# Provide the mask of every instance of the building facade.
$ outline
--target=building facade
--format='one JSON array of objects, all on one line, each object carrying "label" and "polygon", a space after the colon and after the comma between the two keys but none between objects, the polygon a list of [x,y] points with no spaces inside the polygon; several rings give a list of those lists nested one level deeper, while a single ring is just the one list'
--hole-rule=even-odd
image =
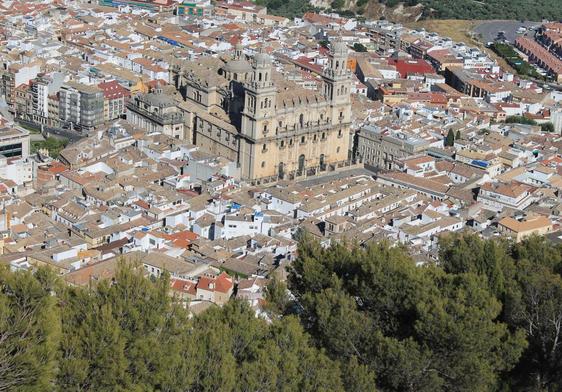
[{"label": "building facade", "polygon": [[171,96],[162,93],[161,88],[156,88],[155,91],[145,94],[138,94],[126,104],[127,112],[127,121],[136,126],[149,132],[160,132],[166,135],[179,139],[184,139],[184,132],[183,115],[179,110],[174,100]]},{"label": "building facade", "polygon": [[59,94],[59,116],[61,120],[66,123],[71,123],[71,127],[87,130],[91,130],[96,128],[103,124],[104,120],[104,97],[103,92],[99,87],[73,82],[68,82],[61,87]]},{"label": "building facade", "polygon": [[173,79],[186,101],[182,107],[193,143],[217,154],[238,162],[243,178],[257,183],[304,177],[345,164],[348,160],[351,107],[350,95],[352,87],[350,71],[346,68],[348,48],[342,41],[335,41],[332,46],[328,64],[322,74],[322,91],[307,90],[274,71],[273,62],[269,55],[260,51],[249,62],[239,45],[232,59],[226,62],[213,58],[202,58],[199,64],[187,64],[172,71]]},{"label": "building facade", "polygon": [[358,131],[357,135],[356,158],[360,161],[367,164],[390,170],[397,169],[397,165],[401,159],[424,153],[429,146],[429,142],[423,139],[397,131],[383,129],[372,126],[365,126]]}]

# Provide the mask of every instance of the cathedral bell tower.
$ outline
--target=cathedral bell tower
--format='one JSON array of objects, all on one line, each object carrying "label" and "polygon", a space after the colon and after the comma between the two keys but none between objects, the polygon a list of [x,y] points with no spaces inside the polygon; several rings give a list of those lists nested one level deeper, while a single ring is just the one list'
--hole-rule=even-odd
[{"label": "cathedral bell tower", "polygon": [[249,80],[245,85],[245,97],[244,108],[242,112],[241,130],[240,135],[241,139],[239,157],[239,162],[242,166],[243,176],[250,178],[254,177],[253,169],[256,154],[267,150],[269,139],[275,132],[272,120],[275,118],[275,109],[277,90],[272,79],[272,75],[273,65],[270,56],[260,48],[259,52],[254,57],[252,63],[252,73]]},{"label": "cathedral bell tower", "polygon": [[244,107],[242,125],[242,132],[246,135],[254,139],[258,139],[263,137],[263,128],[258,126],[266,122],[274,115],[275,109],[275,101],[277,91],[272,79],[272,62],[270,56],[261,50],[254,56],[252,64],[252,74],[249,81],[246,86]]},{"label": "cathedral bell tower", "polygon": [[331,45],[328,64],[324,70],[322,75],[323,81],[323,94],[330,104],[331,110],[331,119],[334,124],[341,123],[351,123],[351,108],[350,104],[351,84],[351,72],[347,69],[348,50],[347,46],[339,37]]}]

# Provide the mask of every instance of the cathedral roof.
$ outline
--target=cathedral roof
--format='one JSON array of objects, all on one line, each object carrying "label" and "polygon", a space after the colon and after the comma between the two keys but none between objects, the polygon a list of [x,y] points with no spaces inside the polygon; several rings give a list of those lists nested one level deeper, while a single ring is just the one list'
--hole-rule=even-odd
[{"label": "cathedral roof", "polygon": [[197,61],[189,62],[184,62],[182,65],[182,70],[187,77],[205,86],[223,86],[227,85],[227,81],[223,76],[219,74],[219,69],[223,67],[224,63],[221,59],[209,56],[199,58]]},{"label": "cathedral roof", "polygon": [[285,107],[290,107],[307,106],[316,103],[321,103],[325,101],[325,97],[318,91],[304,88],[292,81],[286,80],[283,76],[278,73],[274,72],[273,77],[277,88],[276,107],[280,108]]},{"label": "cathedral roof", "polygon": [[235,73],[248,73],[252,71],[252,68],[249,62],[245,59],[234,59],[227,62],[223,69],[228,72]]}]

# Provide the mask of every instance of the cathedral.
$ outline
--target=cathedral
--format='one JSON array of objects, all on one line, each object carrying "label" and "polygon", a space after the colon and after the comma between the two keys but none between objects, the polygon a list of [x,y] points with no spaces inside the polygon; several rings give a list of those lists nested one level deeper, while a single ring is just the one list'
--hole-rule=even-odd
[{"label": "cathedral", "polygon": [[322,91],[310,90],[284,78],[274,67],[271,57],[261,50],[251,58],[247,58],[240,45],[236,46],[234,54],[228,61],[213,57],[203,57],[194,62],[184,63],[171,69],[174,84],[185,100],[179,106],[183,112],[186,126],[185,135],[196,145],[211,152],[237,162],[240,166],[242,178],[255,183],[264,183],[285,179],[293,179],[315,174],[343,164],[348,160],[349,138],[351,119],[351,72],[346,68],[348,51],[347,47],[342,41],[335,41],[332,45],[328,63],[322,74]]}]

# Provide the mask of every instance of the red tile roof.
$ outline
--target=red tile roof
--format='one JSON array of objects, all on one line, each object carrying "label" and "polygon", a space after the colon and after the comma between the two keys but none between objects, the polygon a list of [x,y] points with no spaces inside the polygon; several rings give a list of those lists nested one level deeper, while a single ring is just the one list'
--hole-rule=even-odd
[{"label": "red tile roof", "polygon": [[109,100],[121,98],[126,97],[130,97],[130,93],[127,89],[120,85],[117,81],[114,80],[109,82],[103,82],[97,85],[99,88],[103,90],[104,98]]},{"label": "red tile roof", "polygon": [[420,74],[435,73],[434,69],[429,63],[424,60],[398,59],[389,59],[389,65],[395,65],[396,69],[400,74],[401,78],[406,78],[410,74]]}]

